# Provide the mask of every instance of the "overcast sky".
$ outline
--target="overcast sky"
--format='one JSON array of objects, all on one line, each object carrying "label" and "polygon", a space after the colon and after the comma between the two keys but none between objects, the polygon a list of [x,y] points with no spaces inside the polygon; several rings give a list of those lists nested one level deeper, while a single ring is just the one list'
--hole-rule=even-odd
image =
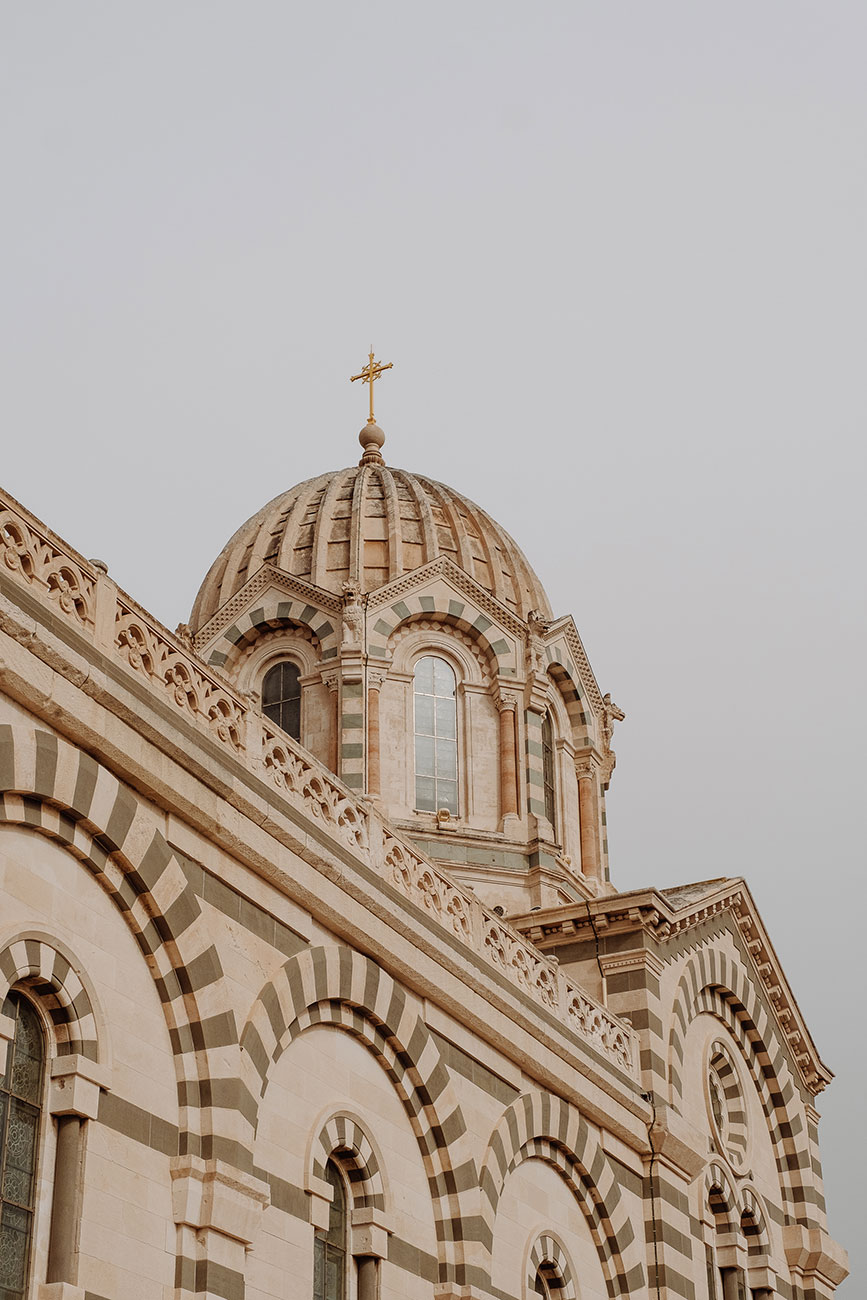
[{"label": "overcast sky", "polygon": [[838,1294],[853,1300],[863,1291],[864,983],[863,975],[865,680],[864,594],[867,8],[862,0],[587,3],[292,4],[288,0],[0,3],[0,137],[3,184],[0,370],[4,486],[172,627],[186,617],[203,574],[234,528],[275,493],[319,472],[356,462],[367,394],[349,383],[371,344],[395,366],[376,387],[388,462],[445,481],[475,500],[512,532],[547,585],[556,614],[573,612],[602,687],[626,710],[608,808],[613,878],[621,888],[745,874],[823,1057],[840,1077],[819,1100],[831,1231],[852,1251],[853,1277]]}]

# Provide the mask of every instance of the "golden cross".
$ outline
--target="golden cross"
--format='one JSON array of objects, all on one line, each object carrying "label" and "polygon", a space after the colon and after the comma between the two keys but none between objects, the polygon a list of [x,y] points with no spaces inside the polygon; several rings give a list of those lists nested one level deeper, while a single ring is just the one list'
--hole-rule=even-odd
[{"label": "golden cross", "polygon": [[358,374],[351,376],[351,382],[360,379],[369,385],[369,413],[368,424],[375,424],[374,407],[374,400],[373,383],[381,376],[384,371],[393,367],[393,363],[387,363],[375,362],[372,344],[368,362]]}]

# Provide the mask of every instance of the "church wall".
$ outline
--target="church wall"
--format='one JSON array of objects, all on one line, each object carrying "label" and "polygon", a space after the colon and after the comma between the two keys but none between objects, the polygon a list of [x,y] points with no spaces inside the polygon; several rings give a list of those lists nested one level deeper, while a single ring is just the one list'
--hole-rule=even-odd
[{"label": "church wall", "polygon": [[[143,1300],[161,1300],[174,1275],[174,1250],[168,1152],[177,1141],[178,1111],[174,1059],[165,1020],[152,979],[140,951],[116,907],[82,864],[58,845],[29,829],[0,825],[0,949],[20,935],[38,935],[44,953],[56,944],[81,972],[97,1001],[100,1060],[111,1088],[99,1098],[99,1115],[88,1126],[85,1189],[81,1207],[80,1272],[88,1291],[101,1296],[135,1295]],[[50,1205],[54,1154],[54,1126],[45,1121],[42,1163],[41,1204]],[[35,1247],[43,1276],[47,1253],[49,1214],[38,1215]],[[56,1056],[57,1042],[48,1048]]]},{"label": "church wall", "polygon": [[543,1234],[555,1234],[561,1243],[573,1280],[572,1297],[580,1296],[580,1300],[608,1300],[608,1292],[598,1253],[583,1213],[566,1183],[552,1167],[539,1159],[527,1159],[507,1177],[497,1210],[492,1253],[492,1284],[503,1296],[529,1297],[531,1293],[525,1290],[529,1257],[536,1239]]}]

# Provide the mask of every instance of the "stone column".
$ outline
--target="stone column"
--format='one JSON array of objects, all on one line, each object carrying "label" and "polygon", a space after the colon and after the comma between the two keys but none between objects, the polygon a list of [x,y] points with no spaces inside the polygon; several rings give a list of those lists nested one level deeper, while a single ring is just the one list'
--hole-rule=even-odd
[{"label": "stone column", "polygon": [[509,692],[501,692],[497,701],[499,712],[500,786],[500,817],[517,816],[518,808],[517,775],[517,697]]},{"label": "stone column", "polygon": [[378,1300],[379,1292],[380,1260],[387,1257],[389,1229],[386,1225],[387,1221],[382,1211],[367,1207],[360,1207],[352,1210],[351,1219],[351,1254],[356,1258],[358,1277],[357,1300]]},{"label": "stone column", "polygon": [[340,677],[337,671],[328,673],[322,672],[322,680],[328,689],[331,707],[328,768],[335,775],[339,775],[340,698],[339,693]]},{"label": "stone column", "polygon": [[384,677],[382,673],[368,672],[367,706],[367,793],[377,799],[381,794],[380,713],[380,692]]},{"label": "stone column", "polygon": [[582,874],[589,878],[598,881],[600,877],[600,846],[596,766],[587,758],[583,756],[576,760],[576,775],[578,783],[581,854],[581,864]]},{"label": "stone column", "polygon": [[49,1232],[46,1280],[38,1289],[39,1300],[83,1300],[84,1292],[77,1284],[78,1260],[78,1240],[84,1156],[88,1121],[97,1118],[101,1090],[108,1088],[108,1072],[97,1063],[77,1054],[53,1059],[52,1063],[48,1110],[57,1121],[57,1133],[51,1214]]}]

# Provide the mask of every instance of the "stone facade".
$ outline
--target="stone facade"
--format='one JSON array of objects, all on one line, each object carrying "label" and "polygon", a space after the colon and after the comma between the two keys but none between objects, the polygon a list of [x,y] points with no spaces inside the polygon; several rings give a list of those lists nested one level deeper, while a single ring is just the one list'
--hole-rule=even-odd
[{"label": "stone facade", "polygon": [[[599,690],[572,619],[554,619],[540,583],[504,530],[450,489],[386,467],[369,448],[360,466],[295,488],[239,530],[205,581],[189,627],[170,632],[11,498],[0,496],[0,999],[11,989],[41,1016],[46,1049],[26,1300],[270,1300],[313,1297],[314,1239],[329,1226],[332,1167],[344,1180],[350,1209],[343,1269],[346,1300],[526,1300],[541,1293],[577,1300],[765,1297],[829,1300],[846,1271],[845,1255],[826,1233],[815,1096],[829,1082],[743,880],[714,880],[670,891],[616,892],[609,879],[604,818],[618,708]],[[416,810],[413,674],[422,655],[439,656],[455,673],[457,812]],[[262,677],[284,659],[300,671],[300,741],[262,713]],[[2,1016],[0,1037],[15,1037],[11,1015]]]}]

